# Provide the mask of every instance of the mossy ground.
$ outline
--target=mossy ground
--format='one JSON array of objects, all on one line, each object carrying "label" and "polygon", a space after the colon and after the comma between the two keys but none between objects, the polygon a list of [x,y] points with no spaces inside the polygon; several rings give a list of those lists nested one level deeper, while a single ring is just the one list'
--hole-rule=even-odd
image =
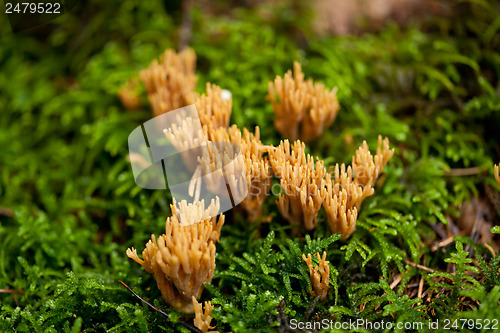
[{"label": "mossy ground", "polygon": [[[240,332],[287,331],[291,319],[303,320],[422,322],[440,320],[500,318],[499,240],[488,228],[498,223],[499,189],[493,178],[493,163],[500,161],[500,64],[499,3],[481,1],[450,1],[453,18],[432,17],[404,28],[389,24],[383,30],[358,36],[318,37],[312,33],[310,11],[303,8],[276,9],[271,19],[259,16],[253,8],[236,8],[222,15],[207,14],[194,8],[191,46],[198,55],[199,92],[208,80],[233,92],[233,122],[246,127],[260,126],[264,142],[277,144],[280,138],[273,127],[273,111],[266,100],[267,82],[291,68],[294,60],[300,61],[307,76],[337,88],[342,109],[330,130],[309,146],[310,152],[324,159],[327,165],[347,162],[363,139],[375,148],[378,134],[389,137],[396,152],[376,187],[376,194],[364,202],[355,233],[345,242],[331,235],[322,212],[318,229],[295,239],[289,226],[279,215],[271,195],[263,210],[270,223],[249,224],[237,210],[229,213],[217,248],[216,273],[201,297],[216,306],[213,314],[218,330]],[[121,332],[185,331],[176,322],[180,315],[163,302],[152,277],[124,255],[130,245],[141,249],[151,234],[162,233],[171,200],[167,191],[146,191],[135,185],[127,158],[127,134],[152,116],[145,100],[142,110],[126,111],[116,96],[119,88],[165,49],[177,46],[181,6],[161,1],[90,1],[44,27],[30,32],[1,34],[0,41],[0,288],[23,293],[1,292],[0,331],[45,332],[90,332],[107,330]],[[332,271],[330,294],[326,302],[313,302],[307,268],[300,255],[326,250]],[[138,293],[172,315],[170,320],[144,306],[116,281],[123,280]],[[468,231],[464,203],[475,208],[472,231]],[[0,18],[1,31],[8,31],[8,20]],[[478,232],[480,226],[487,226],[487,233]]]}]

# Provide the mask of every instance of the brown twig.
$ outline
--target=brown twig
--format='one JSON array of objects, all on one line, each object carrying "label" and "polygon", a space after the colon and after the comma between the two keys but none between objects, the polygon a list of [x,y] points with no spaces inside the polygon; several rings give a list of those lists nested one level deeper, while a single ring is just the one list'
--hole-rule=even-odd
[{"label": "brown twig", "polygon": [[[121,284],[136,297],[151,308],[166,317],[168,321],[170,321],[170,317],[168,313],[150,303],[144,299],[139,295],[123,282],[120,280],[117,281]],[[203,333],[203,332],[194,326],[179,318],[178,323],[181,325],[187,328],[189,331],[197,333]]]},{"label": "brown twig", "polygon": [[483,242],[483,246],[484,246],[489,250],[493,257],[496,256],[495,250],[488,244],[485,242]]},{"label": "brown twig", "polygon": [[452,235],[441,241],[436,244],[432,245],[431,249],[433,252],[437,250],[442,247],[444,247],[452,243],[453,243],[455,237],[460,235],[464,235],[466,233],[462,231],[457,234]]},{"label": "brown twig", "polygon": [[399,283],[402,279],[402,275],[400,274],[398,274],[395,278],[393,282],[391,283],[390,288],[390,289],[394,289]]},{"label": "brown twig", "polygon": [[314,310],[318,301],[319,301],[320,297],[319,295],[315,297],[306,311],[304,315],[304,319],[307,320],[310,316]]},{"label": "brown twig", "polygon": [[192,32],[192,16],[193,0],[183,0],[182,3],[182,22],[180,27],[179,36],[179,49],[180,51],[188,47],[191,38]]},{"label": "brown twig", "polygon": [[[424,281],[424,277],[422,276],[420,280],[418,291],[417,297],[420,299],[422,299],[423,291]],[[422,304],[420,303],[420,302],[416,304],[418,305]]]},{"label": "brown twig", "polygon": [[435,273],[436,271],[432,269],[425,266],[414,263],[409,261],[410,260],[405,260],[405,263],[413,267],[415,267],[426,271],[430,273]]},{"label": "brown twig", "polygon": [[468,168],[452,169],[444,172],[445,175],[450,176],[466,176],[475,175],[481,172],[482,172],[482,168],[478,167],[472,167]]},{"label": "brown twig", "polygon": [[6,289],[0,289],[0,293],[11,294],[22,294],[26,291],[22,290]]},{"label": "brown twig", "polygon": [[13,210],[9,208],[4,207],[0,207],[0,215],[6,216],[9,217],[13,217]]}]

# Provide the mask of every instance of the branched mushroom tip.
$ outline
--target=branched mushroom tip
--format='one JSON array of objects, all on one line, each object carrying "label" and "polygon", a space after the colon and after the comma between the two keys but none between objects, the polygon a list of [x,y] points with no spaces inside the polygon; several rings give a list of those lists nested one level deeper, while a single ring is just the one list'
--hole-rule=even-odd
[{"label": "branched mushroom tip", "polygon": [[326,261],[326,250],[321,258],[319,253],[315,254],[318,260],[318,267],[314,267],[312,263],[312,258],[310,253],[306,258],[305,254],[302,254],[302,259],[306,262],[309,269],[310,277],[313,289],[312,292],[312,296],[319,296],[319,299],[323,301],[326,299],[328,293],[329,287],[330,272],[329,261]]},{"label": "branched mushroom tip", "polygon": [[293,225],[302,225],[307,231],[315,228],[317,223],[316,216],[323,205],[330,228],[333,233],[341,233],[344,239],[348,238],[355,230],[357,216],[363,200],[374,193],[374,186],[377,178],[383,172],[383,168],[394,153],[394,149],[389,149],[389,141],[379,136],[377,152],[374,157],[370,152],[367,143],[363,142],[353,158],[352,166],[336,165],[332,174],[326,172],[323,161],[305,153],[305,144],[298,140],[291,144],[288,140],[282,141],[280,145],[270,151],[270,161],[275,175],[279,177],[283,193],[279,195],[277,202],[281,215]]},{"label": "branched mushroom tip", "polygon": [[[204,302],[205,311],[202,308],[202,304],[198,302],[196,298],[193,295],[192,300],[195,314],[194,325],[203,332],[209,332],[209,329],[215,328],[215,326],[210,326],[211,320],[212,322],[211,312],[213,308],[210,301]],[[215,331],[210,331],[211,333],[215,333]]]},{"label": "branched mushroom tip", "polygon": [[196,97],[196,101],[195,103],[202,125],[210,125],[211,128],[216,129],[221,127],[226,129],[229,125],[232,108],[232,101],[231,97],[225,96],[221,88],[214,84],[207,83],[206,86],[207,93]]},{"label": "branched mushroom tip", "polygon": [[337,89],[328,90],[320,83],[313,83],[312,79],[304,80],[304,75],[302,71],[301,66],[298,62],[294,62],[293,74],[290,69],[283,77],[277,76],[274,82],[269,82],[268,89],[269,92],[267,97],[272,104],[275,115],[275,126],[279,133],[292,140],[300,139],[306,142],[311,141],[322,134],[325,128],[330,126],[333,123],[340,108],[336,95]]},{"label": "branched mushroom tip", "polygon": [[140,72],[140,77],[147,91],[149,100],[152,106],[154,115],[156,116],[194,103],[194,89],[198,79],[195,73],[196,59],[196,55],[190,48],[177,53],[173,50],[167,49],[159,60],[154,60],[148,68]]},{"label": "branched mushroom tip", "polygon": [[198,159],[199,164],[197,173],[192,181],[194,187],[198,186],[201,173],[205,178],[207,189],[216,194],[226,191],[226,183],[230,186],[233,197],[246,212],[249,220],[254,223],[260,216],[262,205],[270,190],[273,176],[268,159],[264,154],[266,151],[260,139],[260,130],[257,125],[253,134],[245,128],[241,131],[237,126],[233,125],[227,129],[222,127],[215,129],[210,124],[203,127],[205,137],[211,142],[220,143],[231,143],[228,145],[212,144],[203,152],[203,156]]},{"label": "branched mushroom tip", "polygon": [[166,232],[157,239],[153,234],[151,240],[146,244],[146,248],[143,252],[143,259],[139,258],[134,248],[127,250],[127,255],[145,268],[145,270],[153,275],[164,299],[169,305],[179,308],[181,311],[190,313],[194,311],[191,297],[199,298],[203,289],[203,283],[211,281],[215,267],[215,242],[219,239],[221,226],[224,222],[224,217],[221,213],[218,223],[214,217],[192,225],[182,226],[175,212],[173,216],[167,219],[166,226]]},{"label": "branched mushroom tip", "polygon": [[321,190],[323,179],[326,173],[323,161],[318,159],[314,163],[314,158],[310,155],[305,155],[305,145],[298,140],[291,145],[288,140],[285,140],[275,149],[271,152],[270,156],[272,166],[275,173],[280,179],[280,183],[284,193],[280,194],[277,203],[281,214],[293,225],[303,225],[306,230],[311,230],[317,226],[316,216],[320,209],[324,198],[324,194]]}]

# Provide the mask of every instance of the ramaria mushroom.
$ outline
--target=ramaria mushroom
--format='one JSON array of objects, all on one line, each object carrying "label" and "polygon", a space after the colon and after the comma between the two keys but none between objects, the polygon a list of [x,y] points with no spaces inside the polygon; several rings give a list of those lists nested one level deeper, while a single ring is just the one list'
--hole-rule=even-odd
[{"label": "ramaria mushroom", "polygon": [[313,83],[312,79],[304,80],[304,75],[298,62],[294,62],[293,75],[291,69],[283,77],[277,76],[273,82],[269,82],[267,99],[271,102],[275,115],[274,125],[277,130],[280,134],[292,141],[299,139],[305,142],[309,142],[321,135],[325,129],[333,123],[340,108],[336,95],[336,88],[329,90],[325,88],[323,84],[319,83]]},{"label": "ramaria mushroom", "polygon": [[306,258],[305,254],[302,254],[302,259],[306,262],[309,269],[311,284],[312,282],[312,296],[318,297],[322,301],[326,299],[328,293],[329,287],[330,272],[329,261],[326,261],[326,256],[327,254],[325,250],[321,258],[319,253],[314,254],[317,256],[319,262],[318,267],[314,267],[312,263],[311,253]]},{"label": "ramaria mushroom", "polygon": [[127,256],[143,266],[147,272],[153,274],[164,300],[170,305],[178,308],[183,312],[190,313],[194,312],[192,297],[199,299],[203,289],[203,284],[212,280],[215,267],[215,242],[219,240],[221,227],[224,223],[224,214],[220,215],[219,219],[213,217],[191,225],[181,226],[175,206],[171,204],[173,215],[166,220],[166,232],[157,239],[153,234],[150,241],[146,245],[146,249],[142,252],[143,259],[139,258],[134,248],[127,249]]}]

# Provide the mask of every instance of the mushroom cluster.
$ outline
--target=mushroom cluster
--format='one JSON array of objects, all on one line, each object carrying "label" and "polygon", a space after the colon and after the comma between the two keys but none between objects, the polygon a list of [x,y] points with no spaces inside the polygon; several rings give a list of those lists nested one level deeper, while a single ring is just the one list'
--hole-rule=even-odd
[{"label": "mushroom cluster", "polygon": [[297,140],[291,146],[288,140],[280,142],[280,145],[271,151],[271,163],[275,174],[280,180],[280,184],[283,191],[279,196],[277,203],[281,215],[293,225],[303,225],[306,230],[311,230],[315,228],[317,224],[316,217],[321,207],[324,197],[321,189],[326,173],[323,161],[317,158],[305,154],[305,144]]},{"label": "mushroom cluster", "polygon": [[322,301],[326,299],[329,288],[330,271],[329,262],[330,261],[326,261],[326,256],[327,254],[324,250],[322,258],[319,253],[315,254],[318,260],[318,267],[314,267],[312,263],[311,253],[306,258],[305,254],[302,254],[302,258],[306,263],[308,267],[310,275],[310,279],[312,284],[312,296],[318,297]]},{"label": "mushroom cluster", "polygon": [[[376,154],[372,155],[366,142],[361,145],[353,157],[351,166],[336,164],[329,173],[323,160],[306,153],[306,142],[318,137],[334,121],[339,109],[335,89],[329,90],[319,83],[314,83],[311,79],[305,80],[299,63],[294,63],[294,72],[288,71],[283,78],[279,77],[269,84],[269,95],[275,114],[275,127],[285,138],[277,147],[262,144],[258,125],[253,132],[230,124],[232,100],[221,88],[207,82],[205,94],[198,95],[193,91],[198,80],[194,72],[196,56],[192,50],[186,50],[179,53],[167,49],[158,62],[154,61],[148,68],[140,73],[155,115],[160,115],[194,103],[196,109],[184,109],[173,115],[171,126],[162,130],[166,137],[181,155],[188,169],[193,172],[188,191],[194,202],[181,201],[172,203],[172,216],[166,219],[165,233],[157,238],[153,234],[140,259],[135,248],[127,249],[127,255],[153,275],[165,301],[184,312],[195,312],[195,326],[206,333],[210,328],[212,304],[205,302],[205,313],[198,302],[205,283],[211,281],[215,267],[215,244],[219,239],[225,216],[220,214],[222,203],[218,197],[230,190],[233,201],[237,201],[251,222],[259,220],[264,202],[270,191],[273,177],[278,176],[282,190],[276,202],[281,215],[293,225],[303,227],[307,232],[318,225],[318,214],[323,206],[332,233],[341,233],[344,240],[354,233],[358,212],[364,199],[373,194],[376,181],[395,151],[389,148],[389,139],[379,136]],[[324,301],[328,292],[330,268],[324,251],[322,258],[317,252],[318,267],[313,266],[311,254],[302,256],[309,269],[314,295]],[[201,181],[205,188],[216,197],[206,206],[200,196]],[[499,167],[495,165],[495,176],[500,185]],[[136,156],[130,156],[131,163],[142,163]],[[191,151],[200,148],[197,155]]]},{"label": "mushroom cluster", "polygon": [[[212,280],[215,267],[215,243],[219,240],[221,229],[225,219],[222,213],[218,219],[213,217],[194,224],[182,225],[178,215],[175,204],[171,205],[173,215],[166,220],[165,233],[157,238],[153,234],[142,254],[143,259],[139,258],[134,248],[127,249],[127,256],[143,266],[146,271],[154,276],[163,298],[170,305],[178,308],[182,311],[191,313],[194,311],[192,297],[199,298],[203,289],[203,284]],[[194,209],[185,211],[189,212],[198,211]]]},{"label": "mushroom cluster", "polygon": [[202,125],[210,126],[209,129],[228,128],[230,123],[230,118],[232,111],[232,100],[230,96],[225,96],[222,89],[215,84],[206,83],[206,94],[202,94],[196,97],[195,105],[199,115],[200,121]]},{"label": "mushroom cluster", "polygon": [[279,178],[283,193],[280,194],[277,202],[281,215],[293,225],[302,225],[305,230],[313,230],[317,224],[316,218],[321,206],[325,209],[329,225],[332,233],[339,233],[343,235],[342,239],[346,239],[354,232],[358,213],[363,200],[374,193],[373,187],[377,178],[382,172],[384,167],[393,154],[395,149],[389,149],[389,140],[379,136],[377,152],[373,157],[365,141],[352,158],[352,166],[347,167],[343,164],[335,166],[333,175],[326,172],[323,161],[305,153],[305,144],[298,140],[291,145],[288,140],[282,141],[280,145],[271,151],[270,158],[274,174]]},{"label": "mushroom cluster", "polygon": [[140,71],[140,77],[145,87],[155,116],[157,116],[178,108],[193,104],[194,100],[194,90],[197,83],[198,79],[195,73],[196,63],[196,55],[192,49],[186,49],[178,53],[171,49],[167,49],[159,60],[154,60],[147,69]]},{"label": "mushroom cluster", "polygon": [[274,125],[278,132],[285,137],[293,141],[299,139],[305,142],[309,142],[321,135],[325,128],[329,127],[334,121],[340,108],[336,95],[337,89],[328,90],[322,83],[313,83],[312,79],[305,80],[300,63],[294,62],[294,66],[293,74],[290,69],[283,77],[277,76],[273,82],[269,82],[268,91],[268,98],[272,105],[275,115]]},{"label": "mushroom cluster", "polygon": [[373,157],[365,140],[361,146],[356,152],[352,159],[352,166],[347,167],[343,164],[340,166],[336,164],[333,177],[329,173],[325,179],[324,186],[322,190],[324,195],[323,207],[324,207],[327,215],[327,219],[332,233],[339,233],[343,235],[341,239],[346,239],[354,232],[357,218],[358,212],[364,199],[373,195],[375,182],[385,166],[394,153],[394,149],[389,149],[389,141],[386,137],[383,141],[379,135],[377,151]]}]

